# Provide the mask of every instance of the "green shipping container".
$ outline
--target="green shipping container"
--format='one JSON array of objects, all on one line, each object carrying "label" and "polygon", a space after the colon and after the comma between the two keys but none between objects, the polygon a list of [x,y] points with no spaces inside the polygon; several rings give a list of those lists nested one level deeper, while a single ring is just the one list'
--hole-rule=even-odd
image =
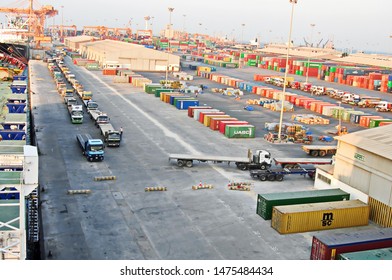
[{"label": "green shipping container", "polygon": [[174,89],[166,88],[159,88],[155,89],[155,97],[160,97],[161,92],[174,92]]},{"label": "green shipping container", "polygon": [[252,125],[226,125],[225,130],[225,136],[229,138],[254,138],[255,136],[255,127]]},{"label": "green shipping container", "polygon": [[146,93],[151,94],[155,94],[155,90],[158,88],[162,88],[162,85],[158,83],[153,83],[151,84],[146,84],[144,88]]},{"label": "green shipping container", "polygon": [[380,249],[366,250],[362,251],[343,253],[338,255],[337,259],[340,260],[392,260],[392,248],[382,248]]},{"label": "green shipping container", "polygon": [[375,120],[370,120],[370,123],[369,128],[371,128],[378,127],[381,122],[392,122],[392,120],[390,119],[373,119]]},{"label": "green shipping container", "polygon": [[173,99],[173,103],[172,101],[171,105],[176,106],[178,101],[181,100],[192,99],[192,97],[188,96],[177,96],[179,97],[174,97]]},{"label": "green shipping container", "polygon": [[274,206],[301,204],[310,203],[327,202],[349,200],[350,198],[350,194],[339,189],[325,189],[321,190],[302,191],[294,192],[286,192],[263,194],[258,194],[257,206],[256,213],[264,219],[269,221],[272,217],[272,211]]}]

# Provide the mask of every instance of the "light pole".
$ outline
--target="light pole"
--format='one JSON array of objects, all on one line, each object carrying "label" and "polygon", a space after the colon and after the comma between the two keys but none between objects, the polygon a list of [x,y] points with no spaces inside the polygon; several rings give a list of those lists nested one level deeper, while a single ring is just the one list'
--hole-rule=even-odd
[{"label": "light pole", "polygon": [[339,101],[337,102],[339,106],[339,120],[338,131],[337,129],[338,133],[341,129],[341,114],[342,116],[341,107],[341,103],[343,102]]},{"label": "light pole", "polygon": [[200,34],[202,23],[199,23],[200,28],[199,29],[197,41],[197,48],[198,56],[200,56],[200,48],[199,50],[200,39],[200,37],[201,39]]},{"label": "light pole", "polygon": [[170,7],[168,8],[169,12],[169,28],[170,30],[172,25],[171,21],[172,17],[172,13],[174,10],[175,9]]},{"label": "light pole", "polygon": [[292,5],[291,15],[290,20],[290,25],[288,42],[286,58],[286,65],[284,78],[283,91],[281,97],[281,108],[279,125],[278,136],[278,141],[281,142],[281,138],[282,126],[284,110],[285,93],[286,89],[286,84],[289,66],[288,65],[289,53],[291,42],[292,26],[294,11],[294,7],[298,0],[289,0],[289,1]]},{"label": "light pole", "polygon": [[64,14],[63,10],[64,6],[61,6],[62,15],[61,28],[61,34],[60,41],[62,40],[64,31],[63,29],[64,27],[63,21],[64,23]]},{"label": "light pole", "polygon": [[243,40],[244,30],[245,24],[243,24],[245,23],[241,24],[242,28],[241,41],[241,43],[245,42]]},{"label": "light pole", "polygon": [[183,31],[185,34],[186,17],[186,16],[187,15],[183,14],[184,21],[183,22]]},{"label": "light pole", "polygon": [[[308,66],[307,64],[306,78],[305,83],[309,82],[308,81],[309,71],[310,66],[309,68],[310,60],[310,55],[308,55],[308,62],[307,60]],[[310,46],[312,47],[312,41],[313,33],[313,29],[315,25],[316,24],[310,24],[311,28],[311,32],[310,43],[311,45]]]}]

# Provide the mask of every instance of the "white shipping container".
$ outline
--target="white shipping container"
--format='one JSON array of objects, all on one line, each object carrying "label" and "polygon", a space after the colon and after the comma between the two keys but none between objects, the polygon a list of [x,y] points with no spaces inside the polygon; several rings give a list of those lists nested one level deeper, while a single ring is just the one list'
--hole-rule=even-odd
[{"label": "white shipping container", "polygon": [[333,109],[338,108],[340,107],[338,106],[324,106],[323,108],[322,115],[328,116],[332,116],[333,112]]}]

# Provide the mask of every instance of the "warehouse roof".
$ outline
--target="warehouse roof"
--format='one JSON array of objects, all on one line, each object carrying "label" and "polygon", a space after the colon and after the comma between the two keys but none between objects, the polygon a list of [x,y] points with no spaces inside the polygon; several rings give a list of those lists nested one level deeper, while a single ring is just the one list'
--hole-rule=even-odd
[{"label": "warehouse roof", "polygon": [[106,60],[115,60],[121,58],[130,58],[147,59],[151,59],[164,60],[170,57],[170,63],[174,58],[179,65],[179,58],[177,55],[169,54],[159,51],[152,49],[146,48],[145,46],[136,44],[113,40],[107,40],[83,43],[81,49],[87,52],[93,52],[100,55],[104,55]]},{"label": "warehouse roof", "polygon": [[84,35],[79,36],[69,37],[65,38],[65,40],[67,40],[71,42],[78,43],[83,42],[87,42],[95,40],[101,40],[97,37]]},{"label": "warehouse roof", "polygon": [[375,54],[371,54],[358,53],[354,54],[351,54],[348,56],[342,58],[334,59],[334,61],[340,62],[351,63],[360,64],[379,67],[383,67],[392,68],[392,57],[390,56]]},{"label": "warehouse roof", "polygon": [[[304,47],[296,46],[292,46],[290,49],[290,56],[294,56],[307,58],[318,59],[324,59],[333,61],[339,63],[348,63],[371,66],[377,67],[381,67],[392,68],[392,56],[389,56],[377,54],[370,54],[360,53],[350,54],[347,56],[342,58],[341,55],[342,53],[333,49],[323,48]],[[270,44],[261,49],[256,50],[265,53],[269,53],[285,55],[287,54],[287,45]]]},{"label": "warehouse roof", "polygon": [[[307,58],[320,59],[330,59],[337,58],[341,56],[341,52],[339,52],[333,49],[321,48],[308,47],[292,46],[290,49],[290,56],[295,56]],[[264,53],[271,53],[276,54],[287,55],[287,45],[270,44],[261,49],[256,50]]]},{"label": "warehouse roof", "polygon": [[388,159],[392,161],[392,125],[385,125],[387,126],[382,126],[348,134],[343,136],[337,137],[338,141],[339,141],[353,145],[359,148],[375,154]]}]

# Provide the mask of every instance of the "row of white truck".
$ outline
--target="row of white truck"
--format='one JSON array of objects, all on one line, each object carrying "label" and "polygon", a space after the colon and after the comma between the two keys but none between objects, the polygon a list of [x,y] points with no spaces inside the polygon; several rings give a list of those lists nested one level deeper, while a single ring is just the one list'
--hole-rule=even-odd
[{"label": "row of white truck", "polygon": [[[65,65],[59,65],[59,66],[68,82],[72,85],[74,91],[80,98],[87,112],[94,123],[100,130],[103,140],[107,146],[112,147],[119,147],[121,141],[122,135],[122,131],[116,130],[110,122],[110,119],[107,114],[101,111],[98,106],[98,103],[92,100],[92,91],[86,91],[82,85]],[[82,105],[79,105],[77,100],[74,95],[72,91],[68,92],[66,91],[64,95],[64,101],[67,105],[71,115],[72,120],[72,114],[74,114],[83,120],[83,112]]]}]

